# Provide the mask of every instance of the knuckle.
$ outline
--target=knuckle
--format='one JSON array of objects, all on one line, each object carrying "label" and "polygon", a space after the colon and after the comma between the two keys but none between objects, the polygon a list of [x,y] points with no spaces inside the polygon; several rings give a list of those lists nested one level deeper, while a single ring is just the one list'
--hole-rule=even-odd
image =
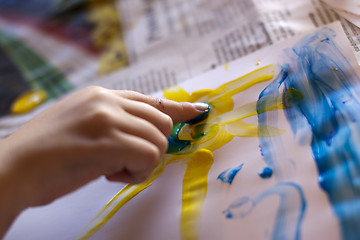
[{"label": "knuckle", "polygon": [[153,145],[152,146],[145,149],[145,155],[147,156],[148,162],[151,166],[155,166],[158,162],[161,155],[160,152],[159,148]]},{"label": "knuckle", "polygon": [[89,95],[89,100],[92,101],[96,101],[94,102],[100,101],[104,101],[109,96],[109,92],[108,89],[98,86],[90,86],[85,89]]},{"label": "knuckle", "polygon": [[168,145],[168,138],[167,138],[164,136],[163,136],[160,141],[160,144],[161,154],[163,154],[167,151]]},{"label": "knuckle", "polygon": [[101,92],[106,90],[106,89],[100,86],[93,85],[95,86],[89,86],[85,88],[84,87],[84,91],[91,93]]},{"label": "knuckle", "polygon": [[164,135],[168,138],[170,135],[172,131],[173,127],[173,122],[170,116],[169,116],[165,114],[164,113],[163,121],[162,125],[164,129]]},{"label": "knuckle", "polygon": [[140,98],[140,97],[142,94],[138,92],[130,90],[121,90],[117,93],[121,96],[125,98],[134,99]]},{"label": "knuckle", "polygon": [[96,125],[104,128],[109,125],[112,121],[112,116],[111,111],[109,111],[106,107],[102,106],[94,106],[90,111],[88,118],[91,121]]}]

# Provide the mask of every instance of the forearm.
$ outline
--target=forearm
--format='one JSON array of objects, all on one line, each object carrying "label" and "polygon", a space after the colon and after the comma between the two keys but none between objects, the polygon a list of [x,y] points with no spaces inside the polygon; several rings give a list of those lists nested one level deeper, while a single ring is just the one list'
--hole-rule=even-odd
[{"label": "forearm", "polygon": [[8,150],[8,146],[5,145],[4,141],[1,141],[0,144],[0,240],[4,237],[7,231],[16,218],[25,208],[24,198],[22,198],[21,189],[19,178],[14,172],[10,170],[9,164],[12,160],[8,157],[12,154]]},{"label": "forearm", "polygon": [[15,192],[15,188],[11,185],[13,184],[9,184],[9,179],[5,180],[4,177],[0,178],[0,232],[0,239],[2,239],[11,225],[24,208],[20,202],[21,201]]}]

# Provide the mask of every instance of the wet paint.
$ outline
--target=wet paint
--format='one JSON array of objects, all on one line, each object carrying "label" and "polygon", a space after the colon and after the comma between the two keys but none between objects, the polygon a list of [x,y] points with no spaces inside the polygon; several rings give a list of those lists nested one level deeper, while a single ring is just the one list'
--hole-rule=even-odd
[{"label": "wet paint", "polygon": [[208,104],[207,109],[208,110],[203,111],[205,112],[201,114],[193,119],[190,120],[185,123],[192,124],[198,123],[204,120],[208,117],[210,111],[210,107]]},{"label": "wet paint", "polygon": [[[284,182],[280,175],[288,170],[280,166],[284,164],[277,162],[280,152],[273,149],[284,149],[281,140],[278,136],[283,132],[277,125],[280,110],[284,112],[294,135],[305,129],[309,129],[313,135],[310,144],[319,174],[319,184],[327,195],[341,226],[343,239],[356,239],[360,234],[360,205],[358,201],[360,192],[360,165],[358,161],[360,152],[357,147],[360,140],[360,108],[358,92],[359,78],[334,42],[334,32],[330,29],[324,28],[315,34],[305,37],[292,48],[284,51],[284,63],[276,77],[274,75],[278,68],[274,65],[266,66],[214,89],[203,89],[190,94],[179,86],[166,90],[163,94],[168,98],[176,101],[205,102],[210,105],[211,110],[205,120],[194,124],[186,124],[174,125],[175,139],[179,147],[174,149],[171,154],[167,154],[151,176],[145,183],[138,185],[128,185],[113,198],[85,229],[85,236],[89,237],[98,230],[128,201],[152,184],[162,173],[167,165],[176,162],[184,162],[188,167],[184,176],[183,185],[191,186],[183,189],[183,204],[180,222],[183,239],[198,237],[199,221],[203,200],[206,184],[202,184],[199,188],[193,187],[196,180],[193,176],[194,171],[203,179],[211,166],[210,160],[204,172],[188,169],[197,152],[204,150],[211,152],[222,147],[236,137],[258,137],[260,150],[268,169],[274,169],[275,180],[281,182],[266,190],[256,198],[242,197],[233,202],[223,213],[227,219],[243,218],[249,215],[257,205],[261,204],[269,196],[279,196],[280,200],[271,239],[300,239],[301,226],[306,207],[305,198],[301,188],[294,183]],[[257,102],[250,102],[235,108],[233,96],[259,83],[272,81],[261,93]],[[247,117],[258,116],[258,124],[250,124],[244,121]],[[190,199],[195,199],[192,206]],[[191,206],[191,211],[185,206]],[[190,216],[195,216],[195,222]],[[289,158],[289,164],[293,164]]]},{"label": "wet paint", "polygon": [[234,168],[230,168],[222,172],[217,178],[226,183],[232,184],[233,181],[238,172],[243,168],[244,164],[245,163],[243,163],[238,166]]},{"label": "wet paint", "polygon": [[271,178],[272,174],[273,174],[273,170],[270,168],[269,167],[265,167],[259,174],[260,177],[264,179]]},{"label": "wet paint", "polygon": [[208,181],[208,174],[214,160],[214,157],[211,151],[205,149],[201,149],[196,151],[191,158],[187,163],[187,168],[184,175],[183,181],[182,200],[182,204],[180,224],[182,239],[190,240],[194,240],[198,239],[199,219],[201,215],[201,210],[206,197]]},{"label": "wet paint", "polygon": [[266,190],[254,199],[247,196],[237,199],[231,203],[227,209],[223,211],[223,213],[227,219],[232,220],[244,218],[251,214],[256,207],[266,201],[267,198],[271,196],[278,196],[280,200],[275,218],[275,225],[272,234],[271,239],[275,240],[282,239],[294,239],[296,240],[301,239],[301,228],[304,215],[306,208],[306,202],[304,194],[300,186],[291,182],[283,182],[277,184],[273,187]]},{"label": "wet paint", "polygon": [[[327,194],[341,226],[343,239],[356,239],[360,234],[360,204],[358,200],[360,196],[360,186],[358,182],[360,175],[360,167],[359,163],[360,155],[358,148],[360,140],[358,133],[360,129],[360,104],[358,100],[358,87],[360,82],[358,77],[347,60],[333,40],[335,36],[333,30],[327,29],[310,38],[305,38],[294,47],[292,53],[288,52],[288,57],[297,57],[298,61],[296,65],[289,66],[292,70],[285,84],[285,88],[294,88],[304,94],[304,100],[295,108],[287,110],[288,119],[295,115],[301,121],[307,121],[312,133],[311,147],[319,172],[319,183]],[[295,132],[299,130],[301,125],[294,121],[291,126]],[[297,81],[303,77],[307,80]],[[318,41],[322,38],[326,41]],[[331,71],[327,69],[339,69]]]},{"label": "wet paint", "polygon": [[[326,27],[312,35],[307,36],[296,44],[293,48],[285,50],[284,61],[281,72],[271,84],[261,93],[259,100],[264,97],[273,98],[278,96],[281,88],[285,91],[292,89],[300,93],[303,97],[294,103],[292,108],[286,108],[285,113],[294,135],[305,130],[312,133],[310,145],[319,173],[319,184],[326,193],[340,224],[343,239],[356,239],[360,234],[360,201],[360,187],[358,183],[360,178],[360,152],[358,147],[360,140],[360,115],[359,90],[360,80],[339,47],[334,41],[335,34],[333,30]],[[275,140],[262,138],[260,146],[264,159],[268,166],[278,171],[276,163],[276,156],[273,151],[275,144]],[[274,121],[268,112],[258,115],[259,126],[267,126]]]},{"label": "wet paint", "polygon": [[173,153],[179,152],[182,150],[191,143],[189,140],[180,140],[178,135],[181,130],[186,123],[175,123],[173,127],[172,133],[170,135],[168,139],[168,147],[167,152],[168,154]]},{"label": "wet paint", "polygon": [[48,97],[46,92],[42,90],[31,90],[27,92],[26,92],[18,97],[14,102],[11,107],[11,113],[14,114],[19,114],[26,113],[34,109],[46,101],[47,97]]},{"label": "wet paint", "polygon": [[[191,181],[186,179],[190,176],[185,173],[183,185],[190,186],[187,190],[183,190],[183,205],[182,214],[180,219],[183,239],[187,239],[190,235],[193,240],[197,235],[197,227],[191,227],[195,224],[191,217],[200,214],[202,203],[198,195],[203,195],[205,191],[205,181],[202,181],[202,188],[192,187],[192,180],[196,186],[196,179],[193,175],[197,173],[199,178],[204,180],[205,176],[201,171],[188,169],[192,165],[190,162],[197,158],[198,154],[206,152],[211,152],[222,147],[229,142],[235,137],[260,137],[268,138],[276,136],[283,133],[283,130],[269,126],[266,128],[271,130],[263,133],[257,124],[246,123],[244,120],[250,117],[257,115],[256,106],[256,102],[247,103],[234,109],[234,103],[233,96],[257,84],[272,80],[274,74],[278,67],[275,65],[268,65],[247,74],[232,81],[227,82],[215,89],[203,89],[190,94],[182,88],[178,86],[173,87],[164,91],[164,97],[175,101],[202,102],[208,103],[210,107],[207,117],[199,122],[193,123],[178,123],[174,124],[173,130],[169,139],[170,145],[168,152],[147,181],[139,185],[128,185],[115,196],[86,227],[83,231],[82,239],[86,239],[92,236],[96,232],[125,204],[152,184],[155,180],[161,176],[167,165],[178,162],[190,163],[186,171],[191,171]],[[278,101],[274,101],[262,110],[265,112],[278,108],[283,109],[280,97]],[[192,205],[192,211],[187,210],[189,204],[188,199],[197,199]],[[211,167],[212,161],[208,161],[207,169]],[[185,231],[189,231],[188,235]]]}]

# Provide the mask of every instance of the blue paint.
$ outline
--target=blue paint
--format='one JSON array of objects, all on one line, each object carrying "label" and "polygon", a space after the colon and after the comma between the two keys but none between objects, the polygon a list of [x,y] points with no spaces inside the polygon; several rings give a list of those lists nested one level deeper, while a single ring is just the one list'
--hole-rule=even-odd
[{"label": "blue paint", "polygon": [[181,129],[185,124],[186,123],[175,123],[171,134],[168,139],[168,148],[166,153],[175,153],[179,152],[189,145],[190,145],[191,142],[187,140],[180,140],[178,137],[178,135]]},{"label": "blue paint", "polygon": [[[277,210],[274,228],[272,234],[271,239],[275,240],[282,239],[294,239],[296,240],[301,239],[301,228],[304,215],[306,208],[306,203],[303,191],[302,191],[301,187],[294,183],[290,182],[282,182],[284,183],[279,183],[273,187],[268,189],[254,199],[246,196],[240,198],[231,203],[230,205],[223,213],[227,219],[241,219],[246,217],[251,214],[256,207],[263,202],[265,202],[267,197],[276,195],[281,199]],[[274,206],[268,206],[272,208]]]},{"label": "blue paint", "polygon": [[271,168],[267,167],[265,167],[259,174],[260,177],[264,179],[270,178],[272,176],[273,172],[273,170]]},{"label": "blue paint", "polygon": [[230,183],[231,185],[234,179],[234,178],[237,174],[242,168],[244,164],[243,162],[242,164],[234,168],[230,168],[221,173],[217,178],[224,182]]},{"label": "blue paint", "polygon": [[[360,104],[358,100],[360,88],[360,80],[346,58],[333,40],[336,36],[333,30],[325,27],[319,31],[302,39],[291,49],[285,51],[285,62],[279,75],[262,93],[259,97],[260,102],[264,97],[271,98],[279,95],[279,86],[283,85],[285,91],[289,89],[295,89],[303,95],[303,99],[290,108],[285,108],[285,113],[294,134],[306,129],[311,130],[312,136],[310,145],[319,173],[319,184],[326,193],[340,224],[343,239],[357,239],[360,234],[360,132]],[[265,162],[271,166],[275,160],[273,154],[269,153],[273,147],[270,139],[261,139],[260,146]],[[270,122],[266,112],[259,115],[258,119],[259,123],[264,125]],[[336,72],[330,69],[337,69]]]},{"label": "blue paint", "polygon": [[193,127],[195,135],[191,135],[194,140],[197,140],[202,137],[205,136],[204,130],[206,126],[206,124],[197,124],[204,120],[208,117],[210,111],[210,107],[208,104],[208,107],[206,111],[193,119],[187,122],[183,123],[176,123],[173,125],[173,129],[168,139],[168,148],[166,153],[171,154],[179,153],[187,147],[190,146],[192,141],[188,140],[180,140],[178,136],[181,130],[186,124],[190,124],[194,125]]},{"label": "blue paint", "polygon": [[[259,135],[263,135],[269,131],[268,126],[279,128],[277,125],[278,121],[278,111],[265,111],[274,105],[273,100],[278,98],[280,94],[279,92],[279,88],[288,75],[287,71],[281,70],[278,75],[260,94],[257,103],[258,123],[258,127]],[[280,137],[267,138],[269,137],[260,137],[259,140],[260,141],[259,145],[261,153],[266,164],[268,168],[277,170],[278,178],[281,178],[281,165],[278,161],[279,157],[277,151],[273,150],[278,148],[282,150],[282,143]]]}]

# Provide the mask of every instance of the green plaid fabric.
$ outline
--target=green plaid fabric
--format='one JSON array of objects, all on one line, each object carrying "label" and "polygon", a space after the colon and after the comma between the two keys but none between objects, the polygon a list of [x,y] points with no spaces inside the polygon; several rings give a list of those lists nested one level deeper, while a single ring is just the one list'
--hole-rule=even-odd
[{"label": "green plaid fabric", "polygon": [[41,89],[47,92],[49,98],[55,98],[60,96],[72,89],[73,87],[67,80],[65,76],[57,69],[42,57],[35,52],[25,44],[19,40],[5,33],[0,31],[0,46],[3,50],[13,62],[22,74],[24,78],[28,81],[32,89]]}]

